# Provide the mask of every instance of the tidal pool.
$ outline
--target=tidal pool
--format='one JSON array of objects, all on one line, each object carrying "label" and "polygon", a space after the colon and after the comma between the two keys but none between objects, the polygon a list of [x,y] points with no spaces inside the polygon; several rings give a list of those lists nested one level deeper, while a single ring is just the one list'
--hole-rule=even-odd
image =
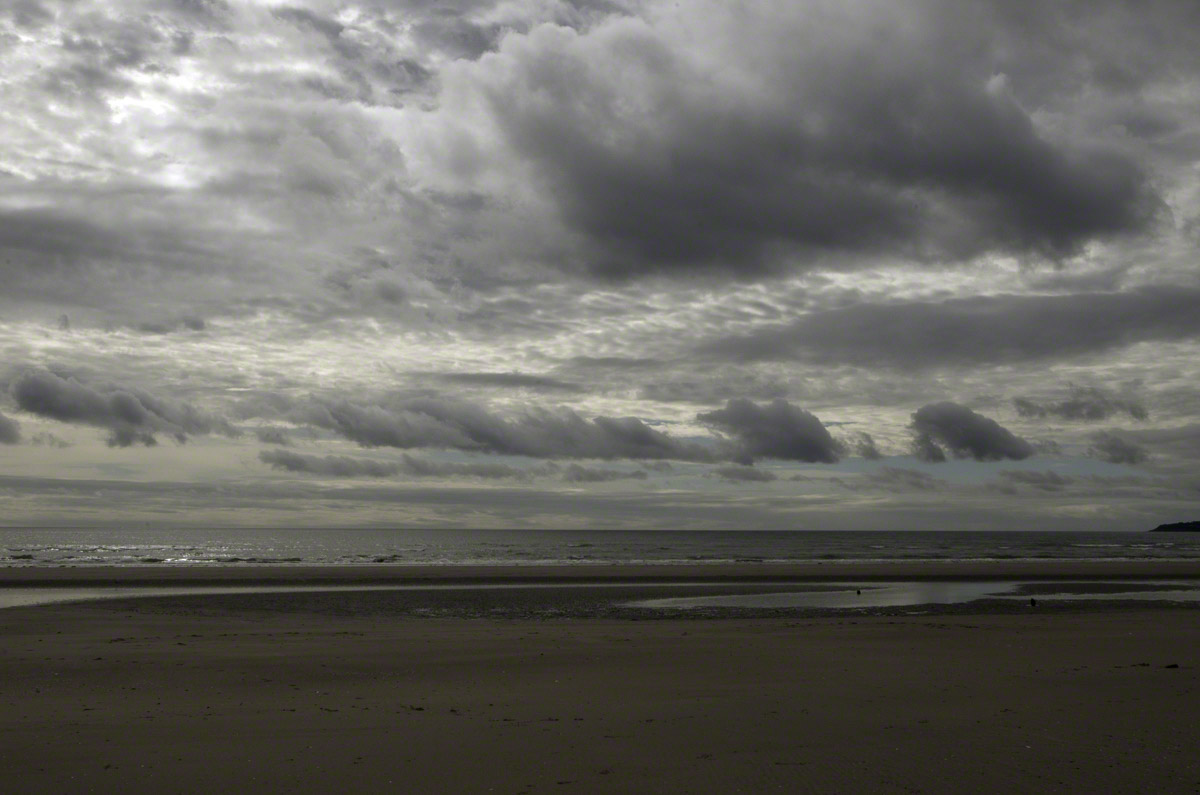
[{"label": "tidal pool", "polygon": [[908,581],[885,583],[845,583],[829,584],[837,590],[809,591],[784,591],[727,595],[695,595],[650,599],[626,603],[627,606],[651,609],[728,608],[770,609],[775,608],[824,608],[835,609],[901,607],[931,604],[962,604],[984,599],[1026,600],[1032,597],[1040,601],[1116,600],[1200,602],[1200,582],[1186,581],[1023,582],[1017,581]]}]

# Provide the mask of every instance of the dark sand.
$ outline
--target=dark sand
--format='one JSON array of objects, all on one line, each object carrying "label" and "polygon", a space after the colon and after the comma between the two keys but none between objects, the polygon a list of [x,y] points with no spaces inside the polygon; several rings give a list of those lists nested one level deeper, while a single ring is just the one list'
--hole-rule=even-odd
[{"label": "dark sand", "polygon": [[[406,612],[354,611],[353,600],[322,611],[320,595],[265,603],[237,597],[154,598],[0,610],[0,784],[5,792],[395,791],[408,792],[1196,792],[1200,787],[1200,609],[1155,609],[1105,602],[997,613],[985,604],[955,615],[847,615],[708,620],[420,618]],[[204,569],[205,581],[296,581],[288,570]],[[1041,567],[1037,577],[1154,576],[1154,572],[1075,567]],[[54,577],[112,584],[128,582],[123,570],[55,569]],[[1021,578],[1012,566],[969,571],[931,564],[926,575]],[[524,570],[469,572],[471,578],[571,577],[580,574]],[[700,567],[641,575],[688,579],[746,575]],[[835,579],[918,576],[912,569],[853,573],[839,563]],[[1155,564],[1163,577],[1197,576],[1197,566]],[[2,585],[34,570],[0,571]],[[303,581],[346,574],[303,573]]]}]

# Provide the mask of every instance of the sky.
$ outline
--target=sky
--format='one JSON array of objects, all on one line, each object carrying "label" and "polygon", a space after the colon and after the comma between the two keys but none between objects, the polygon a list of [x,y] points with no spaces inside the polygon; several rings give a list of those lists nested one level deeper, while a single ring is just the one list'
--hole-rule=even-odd
[{"label": "sky", "polygon": [[879,530],[1139,530],[1200,516],[1200,5],[1190,1],[857,0],[778,2],[564,0],[10,0],[0,14],[0,525],[326,526]]}]

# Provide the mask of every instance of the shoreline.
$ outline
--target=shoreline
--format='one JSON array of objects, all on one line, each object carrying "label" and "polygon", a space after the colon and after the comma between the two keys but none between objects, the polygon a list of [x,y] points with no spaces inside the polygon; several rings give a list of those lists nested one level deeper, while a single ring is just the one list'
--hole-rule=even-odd
[{"label": "shoreline", "polygon": [[[4,611],[59,605],[110,613],[123,611],[190,616],[333,616],[398,620],[406,618],[529,620],[744,620],[806,617],[1011,614],[1029,612],[1036,602],[1040,612],[1088,612],[1139,609],[1162,610],[1200,610],[1200,561],[1114,561],[956,562],[935,563],[756,565],[495,566],[207,567],[0,569],[0,608]],[[1154,597],[1154,593],[1181,589],[1188,592]]]},{"label": "shoreline", "polygon": [[1200,560],[1076,560],[1046,559],[1011,561],[942,561],[753,563],[522,565],[414,564],[319,566],[237,565],[53,566],[0,566],[0,587],[118,587],[200,585],[380,585],[540,583],[544,584],[641,582],[648,583],[824,582],[850,580],[886,582],[900,580],[948,581],[1061,579],[1066,580],[1131,579],[1200,579]]}]

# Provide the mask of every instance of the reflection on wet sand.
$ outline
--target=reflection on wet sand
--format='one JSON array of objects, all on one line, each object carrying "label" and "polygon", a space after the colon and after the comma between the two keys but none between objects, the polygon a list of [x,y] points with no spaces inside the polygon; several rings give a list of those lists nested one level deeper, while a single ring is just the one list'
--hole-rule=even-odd
[{"label": "reflection on wet sand", "polygon": [[962,604],[984,599],[1025,599],[1035,593],[1038,599],[1071,601],[1107,599],[1149,601],[1200,602],[1200,584],[1187,581],[1157,582],[1029,582],[1001,581],[945,582],[911,581],[890,583],[841,583],[838,590],[817,592],[801,591],[723,595],[702,595],[643,600],[627,603],[632,607],[655,609],[718,608],[821,608],[838,609],[900,607],[934,604]]}]

